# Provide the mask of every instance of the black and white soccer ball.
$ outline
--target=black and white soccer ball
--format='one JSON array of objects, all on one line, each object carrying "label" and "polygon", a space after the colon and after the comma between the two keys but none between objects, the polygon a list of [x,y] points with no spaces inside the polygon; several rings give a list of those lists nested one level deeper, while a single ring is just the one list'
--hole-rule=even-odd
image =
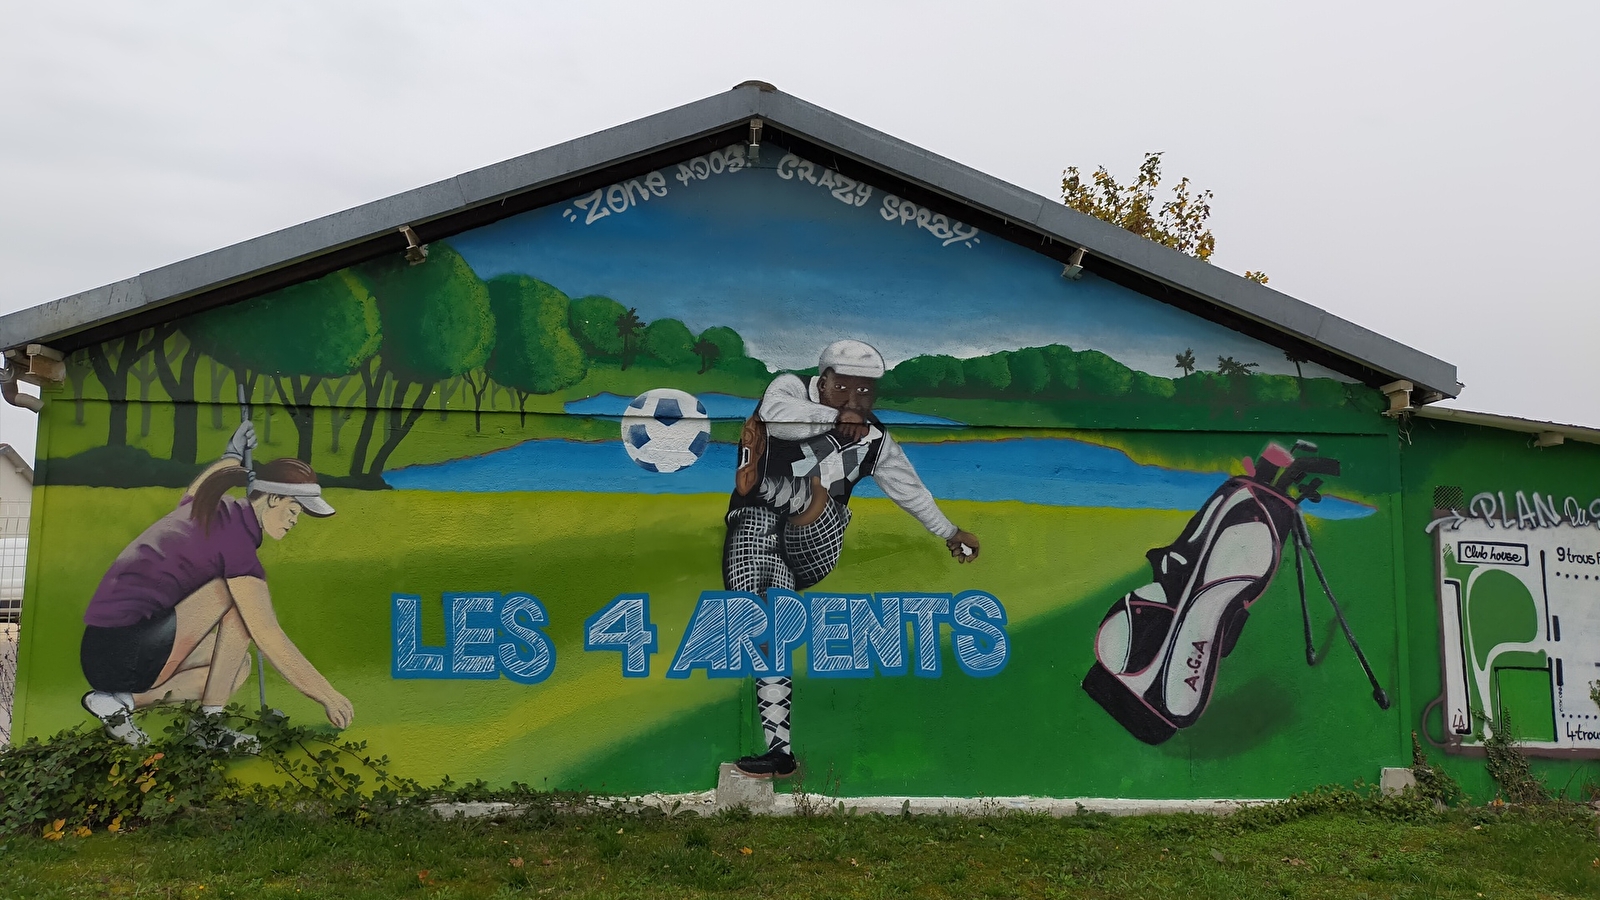
[{"label": "black and white soccer ball", "polygon": [[700,459],[710,442],[710,420],[704,405],[693,395],[677,389],[656,388],[639,395],[628,406],[621,421],[621,438],[628,456],[640,467],[652,472],[671,473],[688,467]]}]

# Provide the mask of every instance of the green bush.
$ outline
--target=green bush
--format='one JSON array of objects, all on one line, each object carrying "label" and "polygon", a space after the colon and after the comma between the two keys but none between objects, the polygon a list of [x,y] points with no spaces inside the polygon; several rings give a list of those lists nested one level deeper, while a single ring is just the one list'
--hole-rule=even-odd
[{"label": "green bush", "polygon": [[[0,750],[0,836],[40,829],[47,838],[58,839],[69,831],[119,830],[129,823],[159,821],[187,809],[234,802],[252,802],[318,811],[347,820],[364,821],[378,808],[392,806],[421,792],[417,783],[387,774],[388,759],[368,756],[365,743],[343,742],[325,732],[292,724],[275,713],[253,719],[232,706],[226,716],[204,717],[192,704],[161,712],[139,714],[147,727],[164,716],[167,720],[144,748],[108,739],[99,729],[72,728],[41,741],[37,738]],[[225,724],[255,735],[260,745],[253,755],[270,765],[281,781],[267,785],[237,781],[229,772],[230,762],[246,754],[218,749],[219,728]]]}]

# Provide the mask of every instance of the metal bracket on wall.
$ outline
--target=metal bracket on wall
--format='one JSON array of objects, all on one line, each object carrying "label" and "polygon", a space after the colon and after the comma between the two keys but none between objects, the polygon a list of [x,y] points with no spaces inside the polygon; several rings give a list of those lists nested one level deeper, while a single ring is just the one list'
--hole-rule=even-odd
[{"label": "metal bracket on wall", "polygon": [[404,235],[407,241],[407,246],[404,252],[406,259],[410,265],[417,265],[426,261],[428,253],[428,246],[422,243],[412,228],[408,225],[403,225],[397,230]]},{"label": "metal bracket on wall", "polygon": [[1383,414],[1389,417],[1397,417],[1413,411],[1414,408],[1411,403],[1411,393],[1415,386],[1410,381],[1400,380],[1383,385],[1379,389],[1389,399],[1389,407]]},{"label": "metal bracket on wall", "polygon": [[1082,277],[1084,256],[1086,252],[1084,248],[1078,247],[1071,255],[1068,262],[1064,266],[1062,273],[1063,278],[1071,280],[1078,280]]}]

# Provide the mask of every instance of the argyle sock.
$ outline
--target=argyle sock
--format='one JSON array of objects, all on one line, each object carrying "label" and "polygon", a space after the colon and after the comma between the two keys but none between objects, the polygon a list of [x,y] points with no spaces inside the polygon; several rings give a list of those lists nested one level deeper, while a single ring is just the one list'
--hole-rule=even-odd
[{"label": "argyle sock", "polygon": [[789,677],[757,679],[756,695],[758,709],[769,752],[776,751],[792,755],[790,740],[790,722],[792,683]]}]

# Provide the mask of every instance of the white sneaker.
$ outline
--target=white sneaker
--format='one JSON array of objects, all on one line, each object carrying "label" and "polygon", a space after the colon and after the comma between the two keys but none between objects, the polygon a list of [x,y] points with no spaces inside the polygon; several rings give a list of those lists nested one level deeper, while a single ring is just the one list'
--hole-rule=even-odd
[{"label": "white sneaker", "polygon": [[191,733],[194,740],[198,745],[206,749],[240,753],[253,753],[259,751],[260,743],[257,737],[225,726],[226,713],[206,714],[191,724]]},{"label": "white sneaker", "polygon": [[140,748],[149,743],[149,736],[133,722],[134,703],[131,693],[91,691],[85,694],[80,701],[83,708],[102,722],[104,733],[109,737]]}]

